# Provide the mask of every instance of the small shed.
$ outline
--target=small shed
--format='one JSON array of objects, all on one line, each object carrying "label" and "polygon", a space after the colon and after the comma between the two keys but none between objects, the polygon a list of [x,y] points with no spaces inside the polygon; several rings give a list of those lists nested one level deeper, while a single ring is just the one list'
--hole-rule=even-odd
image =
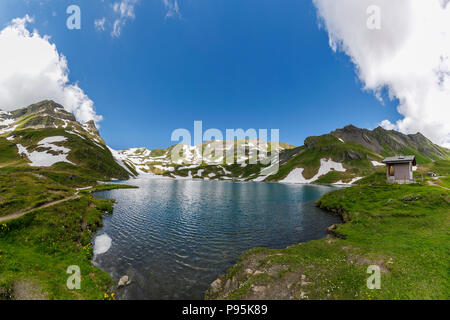
[{"label": "small shed", "polygon": [[413,172],[413,167],[416,166],[416,161],[415,156],[403,156],[398,156],[385,158],[382,162],[386,164],[387,171],[386,172],[387,181],[394,183],[400,183],[404,184],[409,183],[414,183]]}]

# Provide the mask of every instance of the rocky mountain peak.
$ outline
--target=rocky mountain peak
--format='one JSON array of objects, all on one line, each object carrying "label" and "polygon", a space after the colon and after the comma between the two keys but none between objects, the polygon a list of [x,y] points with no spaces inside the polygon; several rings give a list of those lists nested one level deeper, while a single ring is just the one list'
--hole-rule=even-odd
[{"label": "rocky mountain peak", "polygon": [[52,117],[57,118],[61,120],[76,121],[75,116],[71,113],[65,110],[63,106],[51,100],[45,100],[38,103],[11,112],[11,113],[15,119],[25,116],[31,116]]},{"label": "rocky mountain peak", "polygon": [[89,132],[94,134],[98,135],[99,133],[94,121],[93,120],[89,120],[91,121],[86,122],[84,126],[86,127]]}]

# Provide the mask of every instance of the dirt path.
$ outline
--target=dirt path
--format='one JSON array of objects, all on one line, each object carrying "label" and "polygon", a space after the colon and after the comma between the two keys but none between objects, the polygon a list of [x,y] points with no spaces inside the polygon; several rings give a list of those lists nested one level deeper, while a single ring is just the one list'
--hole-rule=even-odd
[{"label": "dirt path", "polygon": [[429,185],[439,187],[447,190],[450,191],[450,188],[445,187],[440,185],[437,183],[432,181],[428,181],[428,183]]},{"label": "dirt path", "polygon": [[48,203],[36,208],[31,209],[26,211],[21,211],[5,216],[0,217],[0,223],[10,220],[16,219],[36,210],[38,210],[53,206],[64,202],[80,198],[81,197],[77,194],[66,198]]}]

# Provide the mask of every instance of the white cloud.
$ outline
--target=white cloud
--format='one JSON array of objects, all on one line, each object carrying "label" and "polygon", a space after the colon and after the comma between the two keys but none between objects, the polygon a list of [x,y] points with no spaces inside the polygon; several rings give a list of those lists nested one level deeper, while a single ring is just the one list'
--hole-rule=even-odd
[{"label": "white cloud", "polygon": [[122,29],[126,24],[127,20],[135,20],[135,13],[134,8],[136,4],[139,0],[123,0],[120,2],[115,2],[113,5],[113,9],[116,14],[118,14],[118,18],[115,19],[113,23],[113,29],[110,36],[116,37],[120,37]]},{"label": "white cloud", "polygon": [[78,120],[83,121],[93,120],[97,122],[103,118],[95,113],[94,104],[78,85],[69,83],[69,71],[66,57],[59,53],[55,45],[51,43],[49,36],[40,36],[37,30],[30,32],[27,28],[27,23],[34,22],[28,15],[23,18],[13,19],[0,33],[0,109],[7,110],[13,110],[22,107],[47,99],[51,99],[63,105],[67,111],[74,113]]},{"label": "white cloud", "polygon": [[[387,88],[391,99],[395,98],[399,100],[398,112],[404,117],[393,125],[388,119],[381,123],[384,127],[396,129],[406,133],[421,132],[437,143],[450,147],[450,6],[448,0],[313,0],[320,18],[320,24],[327,29],[331,49],[344,51],[354,62],[359,77],[364,85],[364,89],[372,91],[380,98],[382,89]],[[369,16],[366,11],[370,5],[377,5],[381,10],[381,30],[369,30],[366,23]]]},{"label": "white cloud", "polygon": [[165,18],[181,18],[181,14],[179,9],[178,0],[163,0],[163,2],[167,10],[167,12]]},{"label": "white cloud", "polygon": [[394,124],[390,122],[392,121],[386,120],[382,120],[384,121],[381,121],[379,125],[385,129],[388,130],[396,130],[397,128],[398,127]]},{"label": "white cloud", "polygon": [[105,25],[106,19],[104,16],[102,19],[98,19],[94,21],[94,25],[97,30],[100,31],[105,31]]}]

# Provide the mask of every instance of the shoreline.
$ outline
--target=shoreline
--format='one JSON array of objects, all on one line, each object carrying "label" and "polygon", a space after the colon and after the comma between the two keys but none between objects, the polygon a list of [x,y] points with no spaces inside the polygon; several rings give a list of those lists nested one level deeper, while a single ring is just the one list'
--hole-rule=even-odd
[{"label": "shoreline", "polygon": [[[239,262],[213,282],[205,295],[205,299],[235,299],[239,300],[254,299],[335,299],[339,300],[366,299],[445,299],[447,295],[443,276],[447,266],[443,264],[446,254],[444,240],[443,249],[437,250],[432,241],[441,241],[445,236],[449,222],[447,210],[450,206],[450,193],[443,193],[441,188],[422,185],[388,185],[372,186],[368,185],[342,189],[325,194],[317,203],[319,207],[340,217],[343,223],[332,227],[327,230],[330,236],[325,239],[309,241],[278,250],[255,248],[245,253],[240,257]],[[382,290],[371,290],[366,287],[367,274],[366,269],[369,265],[376,265],[381,269]],[[422,224],[427,223],[431,230],[423,229]],[[383,208],[387,213],[380,213],[379,208]],[[431,233],[434,240],[429,239]]]}]

